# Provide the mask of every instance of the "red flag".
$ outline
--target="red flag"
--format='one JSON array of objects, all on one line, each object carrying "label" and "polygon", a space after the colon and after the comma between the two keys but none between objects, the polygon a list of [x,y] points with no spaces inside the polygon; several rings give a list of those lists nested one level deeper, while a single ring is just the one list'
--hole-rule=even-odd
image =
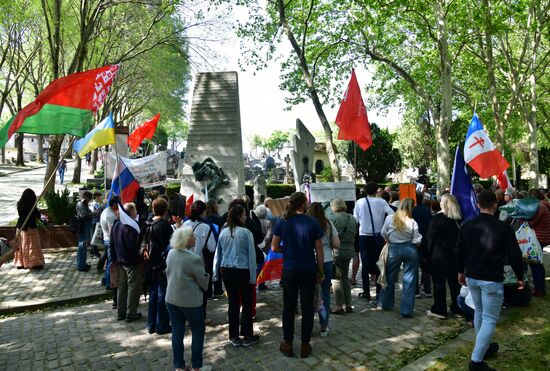
[{"label": "red flag", "polygon": [[366,110],[354,70],[352,70],[351,78],[344,96],[341,103],[336,119],[336,124],[339,128],[338,139],[353,140],[364,150],[368,149],[372,144],[372,136]]},{"label": "red flag", "polygon": [[499,185],[501,189],[505,191],[509,188],[512,188],[512,185],[507,174],[507,170],[504,170],[503,172],[497,175],[497,180]]},{"label": "red flag", "polygon": [[147,121],[138,127],[128,136],[127,143],[131,148],[132,152],[136,152],[138,148],[144,139],[151,139],[154,135],[156,129],[160,118],[160,112],[155,116],[151,120]]},{"label": "red flag", "polygon": [[191,212],[191,208],[194,202],[194,196],[192,193],[191,196],[187,199],[185,209],[185,215],[189,216]]}]

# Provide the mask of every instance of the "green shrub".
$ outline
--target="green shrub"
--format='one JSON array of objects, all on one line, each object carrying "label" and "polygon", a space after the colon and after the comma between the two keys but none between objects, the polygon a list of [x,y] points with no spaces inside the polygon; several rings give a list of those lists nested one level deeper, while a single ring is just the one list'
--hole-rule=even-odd
[{"label": "green shrub", "polygon": [[330,167],[324,167],[321,173],[317,175],[317,181],[320,182],[332,182],[334,181],[334,177],[332,173],[332,171]]},{"label": "green shrub", "polygon": [[75,215],[76,211],[76,202],[71,200],[69,191],[66,187],[63,191],[59,192],[50,192],[46,194],[44,198],[48,209],[48,214],[51,221],[55,224],[60,225],[66,223],[70,221],[71,216]]}]

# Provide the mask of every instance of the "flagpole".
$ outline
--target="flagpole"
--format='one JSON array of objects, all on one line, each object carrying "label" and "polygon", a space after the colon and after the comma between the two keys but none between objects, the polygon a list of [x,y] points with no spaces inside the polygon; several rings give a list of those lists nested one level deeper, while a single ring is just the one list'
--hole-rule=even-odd
[{"label": "flagpole", "polygon": [[[118,168],[119,158],[116,140],[116,136],[115,138],[115,142],[114,146],[115,152],[116,162],[115,164],[116,168],[115,172],[118,173],[119,178],[118,182],[119,186],[119,194],[120,202],[123,203],[122,194],[122,189],[121,184],[120,173]],[[111,189],[113,185],[114,184],[111,184]],[[114,179],[112,179],[112,182],[114,182]]]},{"label": "flagpole", "polygon": [[354,166],[353,178],[354,184],[356,183],[357,179],[357,145],[354,141],[353,143],[354,147],[354,163],[353,168]]},{"label": "flagpole", "polygon": [[103,156],[103,162],[104,180],[104,191],[106,194],[107,188],[107,175],[106,177],[107,169],[107,162],[106,157],[107,151],[107,146],[105,146],[105,150],[102,152],[104,152],[102,156]]},{"label": "flagpole", "polygon": [[51,182],[55,177],[59,167],[61,163],[66,157],[72,149],[72,147],[76,139],[74,135],[67,149],[63,155],[59,160],[55,168],[50,175],[43,188],[40,194],[37,198],[31,210],[24,221],[21,226],[17,231],[14,239],[18,238],[20,233],[26,226],[30,218],[33,213],[32,212],[37,206],[40,199],[44,194],[46,190]]}]

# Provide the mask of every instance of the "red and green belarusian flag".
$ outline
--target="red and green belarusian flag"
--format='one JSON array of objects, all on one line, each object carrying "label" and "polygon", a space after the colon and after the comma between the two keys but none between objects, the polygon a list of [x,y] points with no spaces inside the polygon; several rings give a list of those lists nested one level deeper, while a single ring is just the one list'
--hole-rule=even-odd
[{"label": "red and green belarusian flag", "polygon": [[25,107],[6,123],[0,126],[0,147],[3,147],[15,132],[37,134],[70,134],[82,138],[89,130],[93,121],[93,115],[105,100],[114,78],[118,70],[118,65],[109,65],[100,68],[72,74],[55,80],[46,88],[42,91],[36,99]]}]

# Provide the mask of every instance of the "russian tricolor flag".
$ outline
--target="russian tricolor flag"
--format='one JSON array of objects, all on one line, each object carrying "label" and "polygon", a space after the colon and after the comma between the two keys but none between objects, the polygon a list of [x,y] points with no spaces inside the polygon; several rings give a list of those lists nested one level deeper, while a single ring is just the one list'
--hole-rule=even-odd
[{"label": "russian tricolor flag", "polygon": [[257,278],[257,284],[269,281],[281,279],[282,274],[283,262],[283,254],[270,250],[263,265],[262,269]]},{"label": "russian tricolor flag", "polygon": [[487,178],[501,173],[510,166],[509,164],[501,154],[495,147],[485,131],[483,126],[475,112],[469,126],[464,147],[464,160],[483,178]]},{"label": "russian tricolor flag", "polygon": [[137,181],[121,159],[117,155],[117,165],[114,172],[113,179],[109,196],[109,200],[114,194],[120,197],[122,203],[133,202],[136,198],[138,190],[141,187]]}]

